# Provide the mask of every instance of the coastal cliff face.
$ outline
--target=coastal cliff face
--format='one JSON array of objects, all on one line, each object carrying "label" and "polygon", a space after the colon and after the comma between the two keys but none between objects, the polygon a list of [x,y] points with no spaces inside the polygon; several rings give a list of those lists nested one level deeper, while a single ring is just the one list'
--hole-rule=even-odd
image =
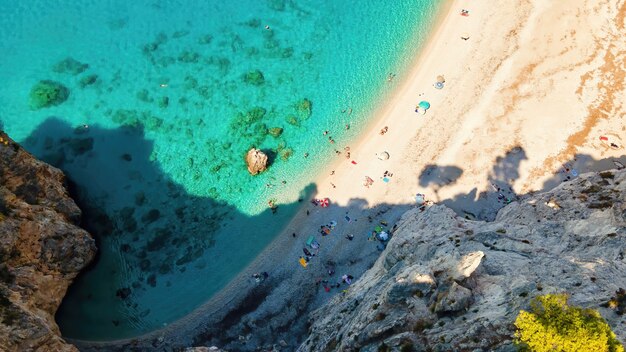
[{"label": "coastal cliff face", "polygon": [[624,302],[612,310],[606,304],[618,289],[626,287],[626,170],[585,174],[548,192],[528,196],[502,209],[494,222],[471,221],[461,218],[446,206],[433,206],[422,212],[417,208],[405,214],[388,246],[374,266],[342,295],[338,295],[330,302],[313,313],[310,318],[310,334],[298,351],[513,351],[513,323],[521,308],[528,310],[531,297],[549,293],[569,293],[571,304],[598,309],[622,343],[626,340],[626,320],[623,316]]},{"label": "coastal cliff face", "polygon": [[75,347],[65,342],[61,337],[54,315],[73,278],[92,260],[96,252],[95,242],[87,232],[77,226],[81,216],[81,211],[70,197],[64,185],[65,177],[61,171],[36,159],[13,141],[5,133],[0,132],[0,330],[1,351],[78,351]]}]

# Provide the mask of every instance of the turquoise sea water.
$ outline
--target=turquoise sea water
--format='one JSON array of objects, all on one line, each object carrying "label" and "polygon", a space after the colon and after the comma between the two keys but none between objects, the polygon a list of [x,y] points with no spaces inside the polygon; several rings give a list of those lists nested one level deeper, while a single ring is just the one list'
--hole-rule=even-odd
[{"label": "turquoise sea water", "polygon": [[[64,170],[72,182],[72,189],[84,211],[84,226],[96,236],[100,253],[93,266],[74,283],[56,316],[64,336],[89,340],[107,340],[130,337],[156,329],[187,314],[207,300],[239,272],[272,240],[298,208],[297,200],[315,192],[311,183],[326,163],[365,127],[372,112],[396,83],[386,81],[390,72],[400,75],[416,55],[440,4],[433,0],[291,1],[287,0],[195,1],[158,0],[0,1],[0,127],[38,157]],[[67,87],[70,97],[58,105],[34,110],[28,103],[32,87],[41,80],[52,80]],[[268,171],[254,178],[248,174],[242,157],[252,145],[267,151],[274,161]],[[276,215],[267,210],[267,201],[274,198],[280,207]],[[330,145],[323,131],[328,130],[336,143]]]}]

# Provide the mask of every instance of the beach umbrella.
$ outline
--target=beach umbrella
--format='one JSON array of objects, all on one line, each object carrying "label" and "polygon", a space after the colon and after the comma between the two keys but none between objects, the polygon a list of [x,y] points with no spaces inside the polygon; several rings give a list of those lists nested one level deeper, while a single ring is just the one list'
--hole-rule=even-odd
[{"label": "beach umbrella", "polygon": [[381,153],[377,157],[381,160],[388,160],[390,156],[388,152],[385,151]]},{"label": "beach umbrella", "polygon": [[430,103],[426,101],[421,101],[418,105],[418,107],[424,109],[424,110],[428,110],[430,107]]},{"label": "beach umbrella", "polygon": [[425,201],[424,195],[419,193],[415,195],[415,200],[418,205],[423,205]]},{"label": "beach umbrella", "polygon": [[436,82],[434,85],[435,88],[438,89],[443,89],[444,85],[444,84],[440,82]]},{"label": "beach umbrella", "polygon": [[329,206],[329,198],[325,198],[320,200],[320,206],[324,208]]},{"label": "beach umbrella", "polygon": [[380,240],[384,241],[388,240],[388,233],[384,231],[380,232],[378,236]]},{"label": "beach umbrella", "polygon": [[443,83],[441,84],[445,83],[445,79],[443,75],[438,75],[440,76],[437,76],[436,82],[439,83]]}]

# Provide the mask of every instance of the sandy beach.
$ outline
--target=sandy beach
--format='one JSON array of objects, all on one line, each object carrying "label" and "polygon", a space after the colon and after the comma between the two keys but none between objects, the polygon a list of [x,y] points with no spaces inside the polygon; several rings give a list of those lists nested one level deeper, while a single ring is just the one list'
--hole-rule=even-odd
[{"label": "sandy beach", "polygon": [[[315,198],[330,198],[331,206],[323,209],[306,200],[296,217],[259,257],[224,290],[189,316],[145,337],[113,343],[119,347],[150,344],[167,348],[191,346],[201,341],[228,343],[225,349],[251,349],[284,340],[285,350],[291,350],[298,344],[289,337],[306,332],[306,314],[349,286],[344,284],[328,293],[316,281],[324,279],[335,285],[345,273],[357,278],[377,259],[379,242],[367,240],[372,229],[384,220],[389,231],[404,212],[415,205],[415,193],[422,193],[429,201],[442,202],[468,218],[493,219],[498,209],[529,192],[546,189],[586,171],[616,168],[626,163],[625,63],[626,49],[625,35],[626,1],[609,0],[605,1],[578,0],[565,2],[533,1],[512,1],[456,0],[446,4],[429,40],[409,72],[395,76],[392,97],[373,112],[375,118],[360,139],[350,144],[350,159],[340,156],[318,180]],[[305,269],[298,264],[307,236],[315,234],[322,248]],[[334,220],[338,223],[330,235],[321,237],[318,229]],[[429,101],[430,107],[423,116],[414,110],[420,101]],[[268,279],[260,283],[251,278],[252,273],[269,272]],[[110,348],[108,344],[78,344],[85,349]],[[335,274],[329,277],[325,263],[334,262]],[[442,90],[435,87],[438,76],[446,78]],[[374,181],[366,188],[363,182],[367,176]],[[383,151],[389,154],[388,161],[378,157]],[[338,148],[347,145],[337,140]]]}]

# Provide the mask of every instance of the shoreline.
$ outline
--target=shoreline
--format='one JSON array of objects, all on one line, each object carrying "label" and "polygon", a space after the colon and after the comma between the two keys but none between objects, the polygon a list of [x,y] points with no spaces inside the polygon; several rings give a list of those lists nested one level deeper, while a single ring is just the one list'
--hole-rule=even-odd
[{"label": "shoreline", "polygon": [[[310,200],[305,199],[292,219],[282,227],[278,234],[261,252],[254,260],[221,290],[216,293],[206,302],[192,311],[192,312],[160,329],[130,338],[102,341],[83,340],[67,338],[68,341],[83,348],[100,348],[133,344],[138,341],[145,341],[169,335],[169,331],[195,324],[199,325],[205,323],[197,321],[203,319],[202,315],[213,315],[222,310],[235,300],[241,301],[243,297],[234,295],[233,292],[250,289],[250,278],[253,273],[262,271],[261,268],[265,266],[266,257],[276,253],[285,251],[294,252],[293,244],[285,242],[284,237],[294,231],[294,226],[305,220],[302,216],[308,206]],[[437,12],[437,16],[429,27],[429,34],[415,59],[411,61],[406,68],[408,72],[412,72],[422,59],[428,48],[435,44],[438,36],[445,21],[450,15],[451,7],[460,0],[454,0],[441,5]],[[366,119],[367,124],[362,128],[364,132],[347,144],[359,145],[365,141],[363,134],[372,132],[383,111],[388,109],[388,104],[381,100],[371,114],[370,118]],[[323,182],[329,184],[328,170],[334,170],[347,163],[342,156],[337,160],[332,160],[333,156],[329,155],[330,161],[327,168],[315,177],[312,184],[319,185]],[[395,80],[400,80],[389,94],[390,99],[394,99],[395,93],[404,89],[410,82],[408,73],[404,78],[400,78],[396,75]]]},{"label": "shoreline", "polygon": [[[504,205],[499,196],[501,186],[511,198],[542,189],[571,175],[560,173],[563,162],[580,173],[604,167],[613,159],[624,156],[625,122],[614,119],[591,119],[594,110],[608,104],[623,116],[623,108],[613,101],[625,96],[623,84],[611,95],[595,79],[577,80],[590,71],[593,78],[620,69],[606,60],[605,51],[593,44],[600,40],[619,45],[620,26],[603,26],[602,16],[592,19],[575,14],[581,7],[593,13],[593,3],[581,0],[576,4],[554,4],[539,6],[520,1],[512,2],[495,9],[486,1],[467,2],[456,0],[447,4],[422,50],[387,101],[376,108],[363,133],[351,145],[353,165],[344,158],[329,164],[336,175],[319,175],[316,198],[330,197],[332,204],[328,209],[314,208],[309,217],[302,213],[310,205],[307,201],[275,239],[227,286],[194,312],[162,329],[130,339],[101,342],[70,340],[86,350],[156,342],[170,346],[191,346],[193,337],[217,324],[228,312],[236,309],[257,287],[249,275],[272,268],[264,301],[248,313],[252,322],[275,316],[293,297],[306,298],[308,311],[333,297],[323,292],[310,293],[310,285],[315,278],[314,270],[323,269],[324,257],[340,258],[346,263],[337,265],[337,275],[350,270],[357,278],[378,258],[378,250],[369,245],[362,231],[370,227],[367,215],[393,224],[414,202],[414,193],[424,193],[429,200],[446,204],[456,210],[487,219]],[[322,248],[325,252],[304,270],[297,262],[305,236],[330,219],[341,221],[338,231],[342,234],[323,238]],[[618,148],[608,148],[597,139],[608,132],[614,133]],[[421,100],[428,100],[432,106],[424,116],[416,114],[412,109]],[[341,222],[346,211],[359,214],[359,224]],[[556,16],[570,19],[569,27],[561,28],[558,23],[545,23]],[[237,335],[237,322],[233,322],[223,334],[224,340]],[[438,75],[445,75],[446,83],[441,91],[432,87]],[[626,6],[606,10],[613,19],[626,12]],[[361,185],[365,175],[375,180],[370,189]],[[384,151],[390,154],[389,161],[378,160],[375,154]],[[343,234],[349,232],[355,233],[355,242],[343,241]],[[567,147],[571,136],[578,136],[572,152]],[[296,242],[288,235],[296,227],[300,230]],[[393,173],[387,184],[382,179],[383,170]],[[469,9],[469,17],[459,16],[463,5]],[[384,136],[378,134],[383,125],[390,128]],[[350,264],[350,258],[360,258],[356,264]],[[469,40],[461,39],[468,32]],[[377,212],[385,216],[376,218]]]}]

